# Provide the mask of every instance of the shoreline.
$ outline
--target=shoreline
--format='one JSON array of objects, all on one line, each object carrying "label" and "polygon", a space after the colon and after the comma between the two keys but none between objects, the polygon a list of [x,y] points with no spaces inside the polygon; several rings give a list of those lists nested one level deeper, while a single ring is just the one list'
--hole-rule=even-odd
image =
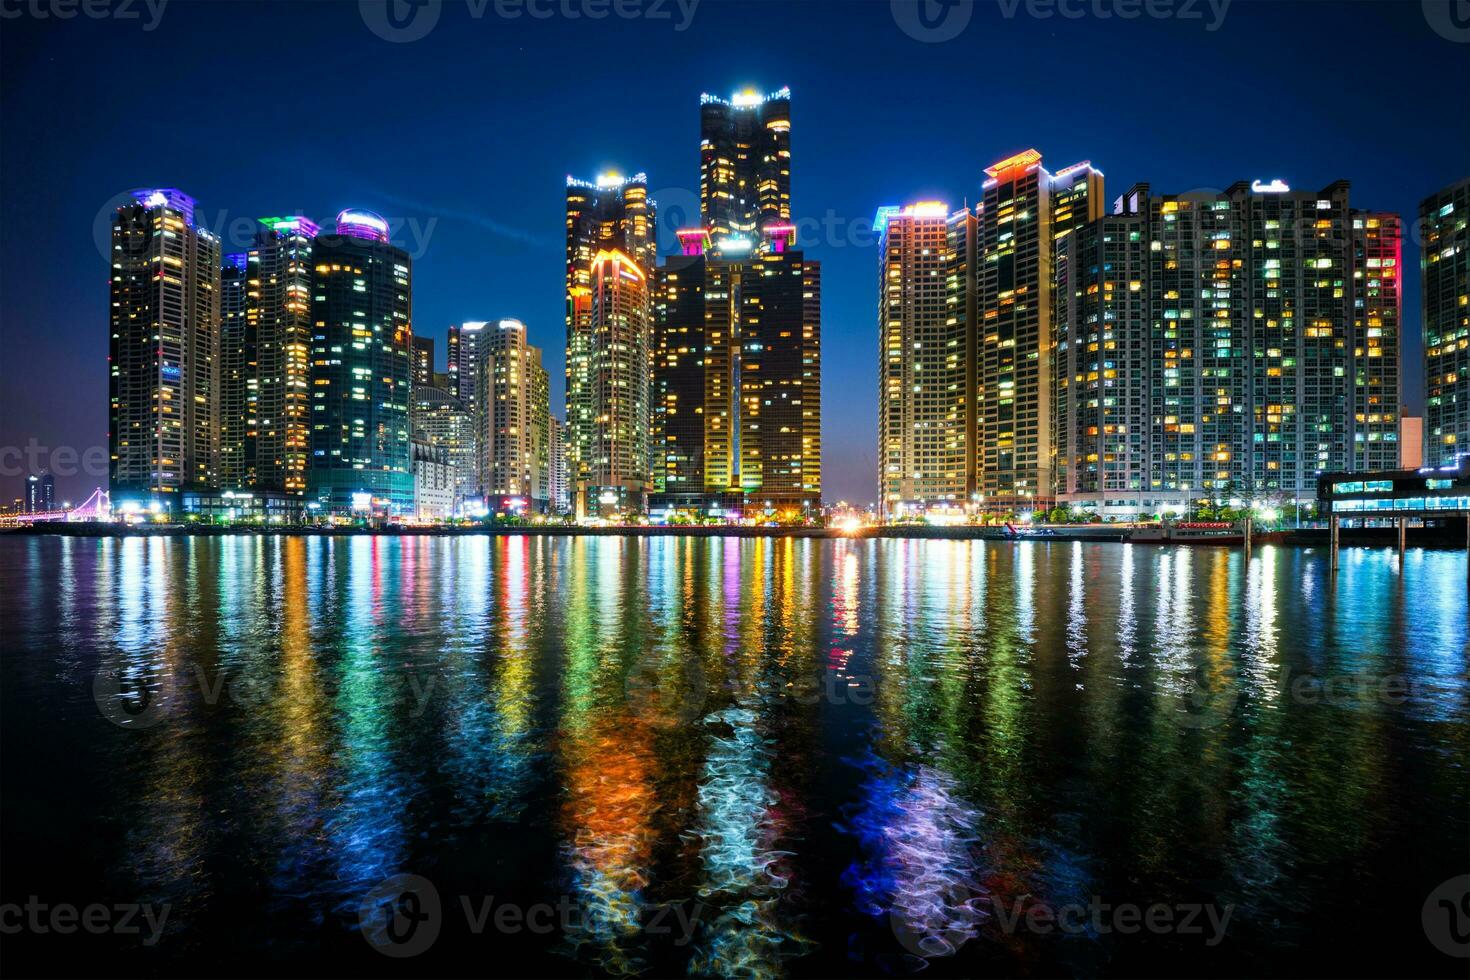
[{"label": "shoreline", "polygon": [[[938,527],[904,526],[866,527],[855,530],[803,527],[687,527],[653,526],[586,527],[574,526],[410,526],[385,528],[293,526],[269,527],[223,527],[203,525],[123,525],[80,523],[57,523],[0,528],[0,536],[55,536],[89,538],[167,537],[172,538],[203,538],[249,536],[332,537],[380,536],[387,537],[456,537],[473,536],[590,537],[787,538],[825,540],[903,539],[924,540],[981,540],[1003,542],[1062,542],[1129,543],[1140,545],[1173,545],[1240,548],[1240,538],[1221,540],[1205,538],[1185,540],[1129,540],[1130,528],[1101,526],[1046,528],[1051,533],[1014,536],[997,527]],[[1252,536],[1252,543],[1314,548],[1329,544],[1326,527],[1259,531]],[[1408,535],[1410,546],[1463,549],[1464,534],[1456,527],[1411,528]],[[1397,545],[1394,527],[1342,529],[1342,544],[1371,547]]]}]

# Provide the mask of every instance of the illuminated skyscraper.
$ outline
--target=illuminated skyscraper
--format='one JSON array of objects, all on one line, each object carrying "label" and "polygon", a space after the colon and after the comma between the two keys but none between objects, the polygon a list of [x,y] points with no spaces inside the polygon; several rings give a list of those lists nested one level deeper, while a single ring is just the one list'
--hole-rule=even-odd
[{"label": "illuminated skyscraper", "polygon": [[411,396],[411,263],[407,254],[389,242],[387,222],[371,212],[347,209],[338,216],[336,234],[319,236],[315,241],[312,307],[312,397],[309,499],[328,511],[410,515],[414,506],[409,407]]},{"label": "illuminated skyscraper", "polygon": [[111,235],[109,431],[110,482],[116,504],[126,497],[152,499],[177,510],[176,495],[183,487],[213,485],[218,473],[219,427],[217,418],[219,373],[221,253],[218,238],[194,225],[194,200],[175,188],[136,191],[134,202],[120,207],[114,216]]},{"label": "illuminated skyscraper", "polygon": [[313,242],[319,231],[317,224],[301,216],[261,218],[262,228],[248,254],[247,332],[253,337],[257,368],[254,380],[253,458],[246,461],[249,481],[235,486],[304,495],[310,435],[310,354],[312,330],[311,294],[313,271]]},{"label": "illuminated skyscraper", "polygon": [[1354,211],[1352,218],[1353,247],[1352,288],[1353,304],[1352,345],[1354,390],[1353,471],[1379,471],[1395,469],[1402,465],[1400,441],[1401,381],[1401,323],[1402,227],[1398,214]]},{"label": "illuminated skyscraper", "polygon": [[475,394],[475,372],[479,357],[479,339],[490,321],[466,321],[449,327],[447,346],[447,364],[449,392],[469,409],[473,409]]},{"label": "illuminated skyscraper", "polygon": [[701,223],[718,240],[733,235],[753,239],[767,224],[791,222],[790,89],[783,88],[766,96],[750,90],[735,94],[729,101],[709,94],[701,95]]},{"label": "illuminated skyscraper", "polygon": [[569,510],[570,493],[568,484],[565,448],[565,425],[561,420],[548,414],[548,459],[549,463],[548,490],[550,512],[560,514]]},{"label": "illuminated skyscraper", "polygon": [[879,372],[878,406],[880,513],[889,518],[908,513],[962,508],[967,499],[965,400],[966,352],[963,323],[951,310],[953,264],[949,208],[941,202],[924,202],[907,207],[880,208],[874,227],[881,237],[878,279]]},{"label": "illuminated skyscraper", "polygon": [[413,361],[414,375],[413,384],[418,385],[432,385],[434,380],[435,346],[433,337],[416,335],[413,340]]},{"label": "illuminated skyscraper", "polygon": [[820,499],[820,266],[792,248],[793,227],[772,224],[756,249],[737,237],[712,245],[705,229],[680,231],[685,255],[669,259],[658,272],[656,306],[658,345],[655,361],[655,450],[659,508],[727,512],[732,509],[811,510]]},{"label": "illuminated skyscraper", "polygon": [[432,444],[445,449],[452,472],[455,511],[462,511],[466,502],[472,503],[480,500],[479,464],[473,418],[460,401],[444,387],[414,385],[413,390],[413,408],[412,419],[415,430],[423,433]]},{"label": "illuminated skyscraper", "polygon": [[605,174],[592,181],[567,178],[566,363],[567,460],[577,514],[643,510],[649,477],[649,377],[652,348],[652,322],[648,281],[655,267],[655,205],[647,196],[647,178],[641,174],[628,178]]},{"label": "illuminated skyscraper", "polygon": [[978,219],[977,268],[976,434],[977,446],[976,488],[986,508],[1028,507],[1049,502],[1053,492],[1053,252],[1077,226],[1102,215],[1103,174],[1084,162],[1051,174],[1041,167],[1041,153],[1028,150],[987,167]]},{"label": "illuminated skyscraper", "polygon": [[249,255],[243,252],[226,255],[222,265],[219,422],[220,432],[220,487],[233,488],[249,486],[253,479],[253,466],[255,457],[254,430],[258,368],[255,331],[247,319],[250,297],[248,272]]},{"label": "illuminated skyscraper", "polygon": [[1453,462],[1459,454],[1470,453],[1470,177],[1425,198],[1420,204],[1422,295],[1425,354],[1425,464],[1436,466]]},{"label": "illuminated skyscraper", "polygon": [[548,444],[549,388],[539,349],[527,343],[527,330],[520,320],[503,319],[480,333],[477,379],[479,478],[480,488],[492,510],[545,511],[549,499]]}]

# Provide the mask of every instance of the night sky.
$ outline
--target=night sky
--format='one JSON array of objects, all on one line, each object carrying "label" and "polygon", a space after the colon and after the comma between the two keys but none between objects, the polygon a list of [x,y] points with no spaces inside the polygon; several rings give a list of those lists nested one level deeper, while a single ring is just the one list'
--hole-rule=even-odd
[{"label": "night sky", "polygon": [[[1162,192],[1225,187],[1237,179],[1282,178],[1298,189],[1350,179],[1354,206],[1399,211],[1411,225],[1421,197],[1470,173],[1470,27],[1452,41],[1434,28],[1419,4],[1235,2],[1220,25],[1204,0],[1194,6],[1201,19],[1033,18],[1026,4],[976,2],[967,28],[946,43],[922,43],[901,30],[887,0],[842,3],[700,2],[686,30],[683,11],[667,0],[664,19],[504,19],[490,6],[445,0],[436,27],[413,43],[390,43],[371,32],[357,2],[326,0],[272,4],[171,0],[158,21],[136,0],[137,19],[40,19],[8,0],[0,27],[0,165],[7,223],[0,245],[0,499],[22,493],[15,452],[33,439],[44,447],[106,447],[107,220],[121,193],[139,186],[178,186],[198,199],[200,222],[223,233],[226,252],[244,249],[253,216],[304,213],[326,223],[344,206],[371,208],[395,220],[395,239],[413,254],[415,332],[434,337],[442,370],[445,329],[454,321],[515,316],[526,321],[554,379],[553,412],[562,415],[564,175],[646,171],[661,208],[661,240],[697,215],[699,93],[792,87],[793,207],[809,251],[824,262],[824,496],[866,502],[875,496],[876,252],[868,229],[876,206],[928,198],[974,202],[986,164],[1035,145],[1051,170],[1087,158],[1106,173],[1108,201],[1140,179]],[[1417,239],[1405,243],[1405,384],[1411,409],[1422,406]],[[105,473],[58,474],[58,495],[75,501],[106,481]]]}]

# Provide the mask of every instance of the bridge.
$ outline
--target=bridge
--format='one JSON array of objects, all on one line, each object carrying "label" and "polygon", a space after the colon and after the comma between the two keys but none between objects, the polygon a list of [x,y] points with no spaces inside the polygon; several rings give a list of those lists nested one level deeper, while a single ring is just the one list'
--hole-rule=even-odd
[{"label": "bridge", "polygon": [[112,518],[109,492],[98,487],[89,498],[80,506],[69,510],[41,512],[0,516],[0,525],[27,525],[39,523],[62,522],[89,522],[108,521]]}]

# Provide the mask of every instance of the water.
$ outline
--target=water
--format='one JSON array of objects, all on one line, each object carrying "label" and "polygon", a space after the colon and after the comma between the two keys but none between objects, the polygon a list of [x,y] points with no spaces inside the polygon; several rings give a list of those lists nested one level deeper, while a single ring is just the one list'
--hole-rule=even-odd
[{"label": "water", "polygon": [[[1334,585],[1322,551],[1261,547],[1247,568],[1238,550],[1043,542],[428,537],[134,539],[0,538],[3,903],[168,906],[158,935],[25,930],[5,937],[8,972],[195,973],[389,974],[924,975],[1463,974],[1463,963],[1436,950],[1420,915],[1433,888],[1470,870],[1470,695],[1464,554],[1348,549]],[[427,947],[409,961],[382,955],[358,928],[364,896],[383,896]],[[440,913],[402,903],[400,873],[431,882]]]}]

